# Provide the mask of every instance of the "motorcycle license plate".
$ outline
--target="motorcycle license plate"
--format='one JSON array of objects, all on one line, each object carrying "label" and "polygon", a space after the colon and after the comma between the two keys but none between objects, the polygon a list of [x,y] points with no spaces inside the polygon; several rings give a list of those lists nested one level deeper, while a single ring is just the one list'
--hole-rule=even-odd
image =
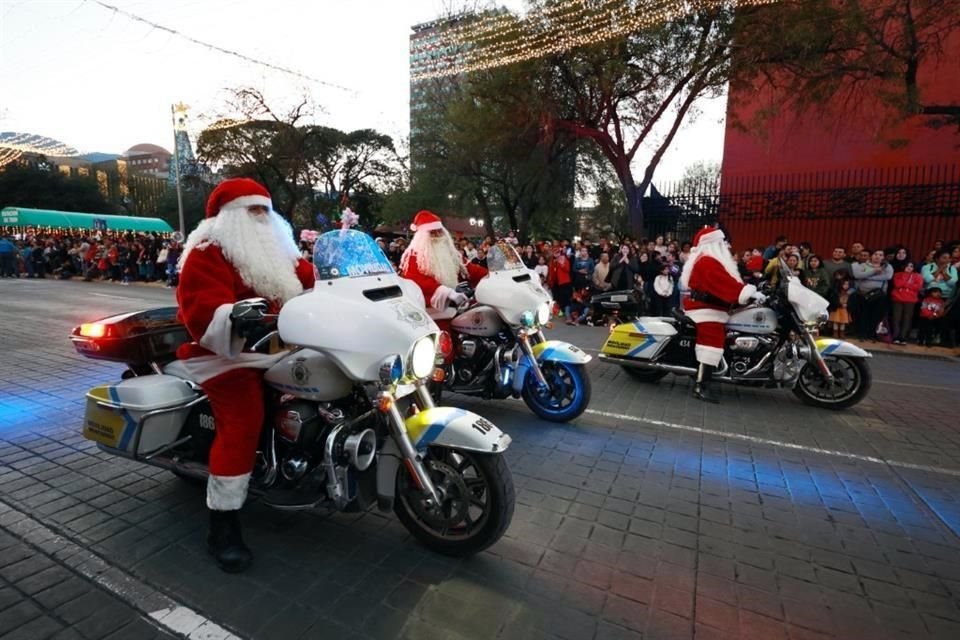
[{"label": "motorcycle license plate", "polygon": [[615,302],[625,302],[629,299],[627,295],[614,295],[610,297],[610,301]]},{"label": "motorcycle license plate", "polygon": [[103,407],[96,402],[99,388],[91,391],[88,395],[84,421],[83,434],[85,438],[112,447],[116,448],[121,440],[127,423],[120,412]]}]

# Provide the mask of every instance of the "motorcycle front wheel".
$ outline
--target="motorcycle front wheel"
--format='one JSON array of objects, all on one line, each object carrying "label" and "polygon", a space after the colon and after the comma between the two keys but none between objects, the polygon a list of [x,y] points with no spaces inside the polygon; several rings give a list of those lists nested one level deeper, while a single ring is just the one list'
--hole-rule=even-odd
[{"label": "motorcycle front wheel", "polygon": [[477,553],[496,543],[502,536],[511,522],[515,504],[515,492],[511,472],[501,454],[483,454],[439,447],[430,447],[423,460],[431,479],[442,495],[442,503],[436,508],[428,508],[424,503],[423,495],[416,486],[405,466],[399,466],[397,480],[397,498],[394,504],[394,511],[405,528],[423,545],[433,551],[449,556],[462,557]]},{"label": "motorcycle front wheel", "polygon": [[522,397],[529,408],[542,419],[554,422],[567,422],[581,415],[587,408],[592,392],[590,379],[584,365],[561,362],[544,362],[539,365],[548,385],[548,389],[541,389],[532,371],[528,373],[522,389]]},{"label": "motorcycle front wheel", "polygon": [[865,397],[871,387],[872,375],[865,359],[840,356],[823,358],[834,377],[834,383],[830,384],[823,377],[815,364],[807,363],[801,371],[796,385],[793,389],[794,394],[806,404],[813,406],[834,410],[845,409],[858,403]]}]

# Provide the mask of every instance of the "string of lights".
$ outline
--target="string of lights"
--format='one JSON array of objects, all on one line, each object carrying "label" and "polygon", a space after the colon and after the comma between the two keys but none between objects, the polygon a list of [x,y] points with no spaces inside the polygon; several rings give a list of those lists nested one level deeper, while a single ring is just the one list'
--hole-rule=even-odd
[{"label": "string of lights", "polygon": [[77,150],[58,141],[34,134],[24,133],[6,132],[0,135],[0,150],[7,151],[16,151],[20,153],[31,153],[62,157],[69,157],[79,155]]},{"label": "string of lights", "polygon": [[319,79],[286,67],[281,66],[251,57],[237,51],[225,48],[202,41],[182,33],[176,29],[162,25],[101,1],[102,0],[93,0],[94,3],[117,14],[137,22],[148,25],[154,29],[160,30],[212,51],[220,53],[239,59],[243,61],[286,74],[321,85],[342,91],[354,93],[354,90],[344,86]]},{"label": "string of lights", "polygon": [[21,150],[0,148],[0,168],[1,168],[17,160],[23,153]]},{"label": "string of lights", "polygon": [[413,82],[494,68],[564,52],[578,47],[594,45],[702,10],[724,6],[757,6],[771,4],[780,0],[650,0],[593,2],[589,0],[573,0],[567,3],[558,3],[539,11],[533,11],[524,19],[513,15],[511,21],[488,22],[496,27],[471,29],[469,24],[450,31],[442,30],[437,49],[444,52],[422,64],[410,75]]}]

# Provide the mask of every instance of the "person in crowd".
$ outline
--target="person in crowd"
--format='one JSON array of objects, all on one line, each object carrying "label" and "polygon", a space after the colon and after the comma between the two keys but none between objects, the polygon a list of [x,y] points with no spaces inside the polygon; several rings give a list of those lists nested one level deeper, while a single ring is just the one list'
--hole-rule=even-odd
[{"label": "person in crowd", "polygon": [[233,178],[220,183],[209,196],[205,218],[187,239],[182,254],[181,279],[177,294],[181,317],[194,341],[178,348],[177,356],[208,396],[217,426],[210,454],[206,501],[210,516],[208,551],[222,570],[237,573],[249,567],[253,556],[243,539],[238,515],[246,497],[264,417],[262,371],[276,362],[277,356],[246,351],[247,335],[241,318],[234,317],[235,302],[262,296],[275,314],[284,303],[314,285],[313,267],[301,257],[289,224],[273,210],[270,195],[262,185],[247,178]]},{"label": "person in crowd", "polygon": [[546,257],[542,254],[538,256],[537,264],[534,268],[534,271],[538,274],[542,285],[549,287],[548,282],[549,268]]},{"label": "person in crowd", "polygon": [[812,248],[811,243],[804,241],[798,245],[799,257],[799,268],[801,271],[806,269],[808,265],[808,261],[809,257],[812,253]]},{"label": "person in crowd", "polygon": [[601,292],[609,290],[612,287],[609,281],[610,269],[610,259],[608,253],[600,253],[599,260],[595,266],[592,277],[592,286],[594,290]]},{"label": "person in crowd", "polygon": [[690,242],[682,242],[679,255],[679,261],[681,265],[686,262],[689,257],[690,252],[692,245]]},{"label": "person in crowd", "polygon": [[856,262],[861,261],[860,258],[865,248],[863,242],[852,242],[845,258],[851,265]]},{"label": "person in crowd", "polygon": [[578,290],[589,287],[592,279],[593,272],[595,268],[595,262],[589,255],[589,250],[585,247],[581,247],[578,252],[573,264],[573,280],[574,288]]},{"label": "person in crowd", "polygon": [[895,273],[902,272],[907,262],[912,262],[910,254],[906,247],[902,245],[897,245],[891,248],[891,249],[889,262],[893,268]]},{"label": "person in crowd", "polygon": [[851,279],[838,274],[838,284],[835,296],[836,302],[831,311],[829,317],[829,321],[832,325],[834,337],[845,338],[847,325],[851,324],[852,318],[849,308],[850,301],[853,295],[851,288]]},{"label": "person in crowd", "polygon": [[935,261],[924,266],[921,272],[926,288],[936,288],[941,290],[944,300],[949,300],[953,297],[958,281],[958,270],[951,263],[951,253],[945,250],[941,250],[936,254]]},{"label": "person in crowd", "polygon": [[665,317],[670,315],[673,308],[673,296],[675,288],[675,280],[671,273],[671,266],[666,263],[660,263],[659,271],[653,281],[652,311],[654,316]]},{"label": "person in crowd", "polygon": [[550,261],[547,281],[559,310],[557,316],[566,317],[569,325],[570,305],[573,287],[573,278],[571,265],[562,246],[557,246],[554,251],[553,259]]},{"label": "person in crowd", "polygon": [[900,345],[905,345],[910,335],[914,315],[924,284],[922,275],[915,271],[913,263],[905,258],[901,264],[901,271],[895,271],[891,285],[892,319],[893,343]]},{"label": "person in crowd", "polygon": [[633,289],[639,270],[639,266],[636,257],[631,254],[631,247],[625,244],[620,247],[619,253],[613,261],[609,277],[612,290],[628,290]]},{"label": "person in crowd", "polygon": [[791,274],[796,277],[801,277],[801,271],[802,259],[798,254],[794,253],[786,256],[784,263]]},{"label": "person in crowd", "polygon": [[538,257],[535,251],[535,247],[531,244],[524,246],[521,256],[524,265],[529,269],[535,269],[538,263]]},{"label": "person in crowd", "polygon": [[832,282],[829,274],[825,267],[822,265],[820,257],[815,254],[810,254],[807,259],[807,267],[801,271],[801,279],[804,285],[815,292],[822,297],[829,300],[831,295]]},{"label": "person in crowd", "polygon": [[854,320],[859,338],[867,340],[876,340],[878,326],[886,317],[888,310],[888,302],[887,293],[888,285],[893,276],[893,268],[885,260],[884,250],[877,249],[869,252],[869,260],[864,263],[856,263],[852,265],[853,275],[857,282],[857,290],[858,304]]},{"label": "person in crowd", "polygon": [[175,241],[171,241],[167,251],[166,275],[167,274],[166,288],[173,288],[178,286],[179,280],[179,267],[182,250],[181,246]]},{"label": "person in crowd", "polygon": [[850,263],[846,260],[846,250],[842,247],[838,246],[833,249],[830,259],[823,260],[823,267],[828,273],[831,280],[835,278],[836,273],[841,272],[845,274],[845,277],[852,277],[851,267]]},{"label": "person in crowd", "polygon": [[776,238],[774,243],[766,248],[763,253],[764,262],[772,260],[780,255],[784,248],[787,244],[788,240],[786,236],[781,235]]},{"label": "person in crowd", "polygon": [[943,289],[932,287],[926,291],[926,295],[920,303],[920,317],[918,323],[918,346],[933,346],[938,339],[943,328],[946,311],[946,302],[943,296]]},{"label": "person in crowd", "polygon": [[18,278],[17,267],[18,248],[9,238],[0,236],[0,277],[7,278]]}]

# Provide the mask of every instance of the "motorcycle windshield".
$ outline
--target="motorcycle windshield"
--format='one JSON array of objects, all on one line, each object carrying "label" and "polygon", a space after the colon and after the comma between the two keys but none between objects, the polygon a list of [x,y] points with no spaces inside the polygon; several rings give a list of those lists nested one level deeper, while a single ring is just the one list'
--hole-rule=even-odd
[{"label": "motorcycle windshield", "polygon": [[332,280],[342,278],[362,277],[394,273],[393,267],[377,243],[368,235],[358,230],[336,230],[324,234],[318,237],[314,246],[313,259],[317,280]]},{"label": "motorcycle windshield", "polygon": [[510,271],[520,269],[526,269],[519,255],[513,246],[505,242],[501,241],[490,248],[487,253],[487,267],[490,272]]}]

